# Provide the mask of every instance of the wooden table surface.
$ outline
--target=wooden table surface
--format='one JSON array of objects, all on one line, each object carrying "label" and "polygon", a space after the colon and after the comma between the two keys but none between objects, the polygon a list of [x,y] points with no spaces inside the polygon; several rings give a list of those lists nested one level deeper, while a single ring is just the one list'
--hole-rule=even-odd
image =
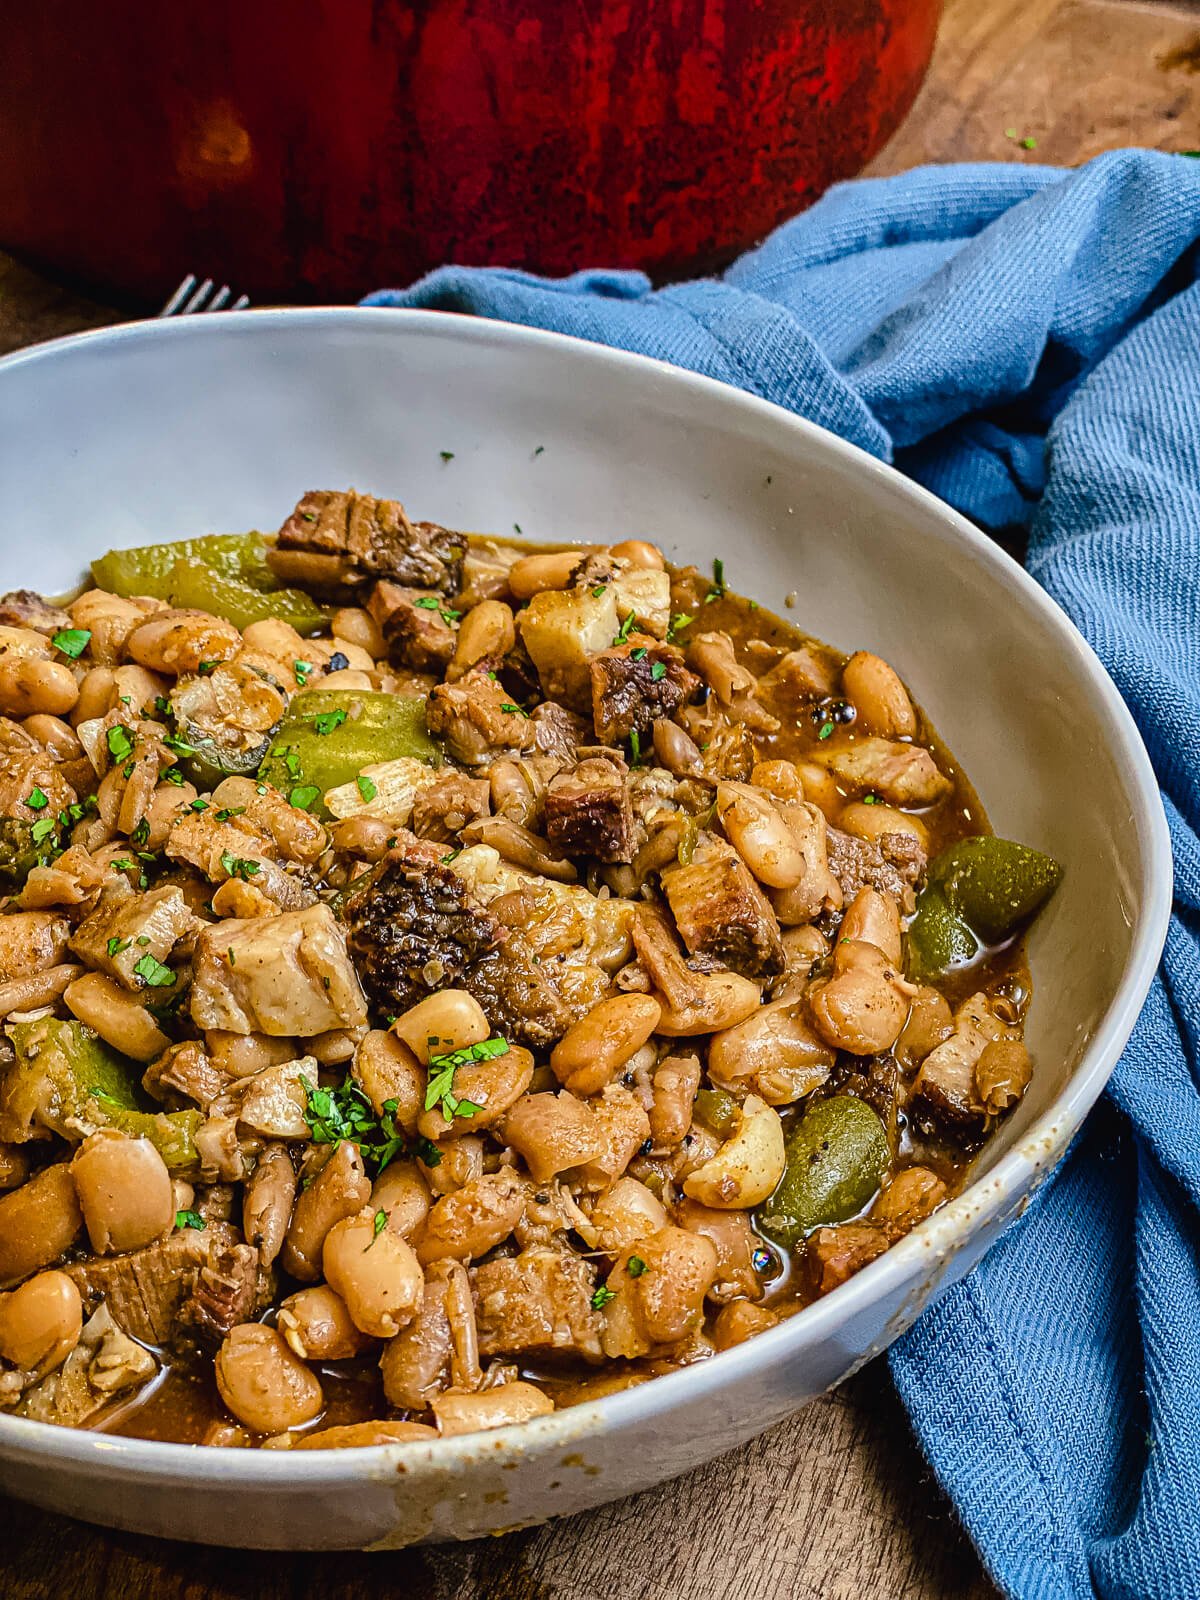
[{"label": "wooden table surface", "polygon": [[[0,1595],[6,1600],[363,1600],[402,1595],[411,1600],[601,1600],[619,1592],[624,1600],[981,1600],[997,1595],[917,1449],[880,1362],[755,1442],[686,1478],[614,1506],[497,1540],[386,1555],[286,1556],[208,1550],[104,1532],[0,1500]],[[949,0],[932,70],[911,117],[868,171],[886,175],[929,160],[1017,160],[1071,164],[1118,145],[1139,144],[1174,150],[1200,147],[1200,5],[1124,0]],[[0,254],[0,351],[115,319],[115,312],[55,286]]]}]

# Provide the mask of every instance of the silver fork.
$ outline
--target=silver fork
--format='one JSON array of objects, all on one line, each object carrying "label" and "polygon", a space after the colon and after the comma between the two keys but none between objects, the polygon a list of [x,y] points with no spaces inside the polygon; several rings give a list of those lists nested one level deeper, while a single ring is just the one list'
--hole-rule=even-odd
[{"label": "silver fork", "polygon": [[236,311],[246,308],[250,302],[245,293],[231,300],[232,292],[228,285],[223,285],[214,292],[214,280],[207,278],[201,283],[194,274],[189,274],[180,284],[158,314],[159,317],[184,316],[203,312]]}]

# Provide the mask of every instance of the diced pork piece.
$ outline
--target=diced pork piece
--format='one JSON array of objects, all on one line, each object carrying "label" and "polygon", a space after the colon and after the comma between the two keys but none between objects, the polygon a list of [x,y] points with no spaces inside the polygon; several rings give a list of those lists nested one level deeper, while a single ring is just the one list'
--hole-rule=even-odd
[{"label": "diced pork piece", "polygon": [[186,812],[172,826],[164,848],[168,859],[193,866],[212,882],[222,883],[232,878],[243,879],[286,911],[296,910],[313,903],[316,896],[303,877],[286,871],[273,859],[274,845],[260,835],[238,827],[234,821],[219,822],[215,808],[211,807],[203,813]]},{"label": "diced pork piece", "polygon": [[929,805],[944,797],[951,788],[950,782],[939,770],[931,754],[922,746],[870,736],[845,746],[828,750],[818,745],[811,758],[828,769],[841,784],[856,793],[873,792],[886,802],[900,807]]},{"label": "diced pork piece", "polygon": [[585,715],[591,712],[590,660],[611,646],[620,625],[615,595],[611,584],[599,584],[592,587],[539,593],[518,613],[517,624],[523,643],[538,673],[544,694]]},{"label": "diced pork piece", "polygon": [[621,743],[634,731],[649,735],[656,720],[670,717],[682,705],[694,699],[701,687],[701,679],[685,666],[682,653],[672,645],[661,643],[642,633],[632,633],[627,642],[604,651],[590,660],[592,714],[597,737],[605,743]]},{"label": "diced pork piece", "polygon": [[591,721],[587,720],[555,701],[542,701],[531,714],[537,751],[565,765],[573,763],[581,746],[590,742],[593,736]]},{"label": "diced pork piece", "polygon": [[279,531],[277,545],[268,553],[268,563],[283,582],[335,593],[363,584],[373,578],[391,579],[398,584],[451,596],[459,587],[466,538],[431,523],[412,523],[399,502],[350,492],[314,491],[305,495]]},{"label": "diced pork piece", "polygon": [[582,1166],[605,1153],[607,1146],[605,1131],[588,1105],[564,1089],[556,1094],[546,1092],[524,1095],[509,1111],[502,1125],[503,1139],[520,1153],[535,1181],[544,1181],[567,1169]]},{"label": "diced pork piece", "polygon": [[977,1081],[978,1068],[989,1045],[1019,1043],[1019,1035],[995,1017],[986,994],[977,993],[963,1002],[954,1015],[954,1033],[925,1056],[912,1086],[911,1099],[936,1114],[942,1121],[968,1128],[981,1129],[989,1109]]},{"label": "diced pork piece", "polygon": [[0,916],[0,983],[6,983],[16,978],[44,972],[63,961],[67,948],[70,934],[70,924],[64,916],[45,911],[30,911]]},{"label": "diced pork piece", "polygon": [[836,692],[840,676],[840,669],[831,652],[816,644],[806,644],[786,654],[758,680],[758,692],[764,697],[770,697],[781,709],[826,699]]},{"label": "diced pork piece", "polygon": [[175,1096],[199,1106],[206,1111],[225,1094],[232,1080],[216,1066],[199,1041],[190,1040],[170,1046],[166,1052],[148,1067],[143,1077],[143,1087],[158,1100],[165,1102]]},{"label": "diced pork piece", "polygon": [[109,975],[130,990],[144,990],[145,980],[135,969],[148,955],[161,964],[168,961],[178,941],[201,927],[200,919],[189,909],[180,887],[166,886],[139,893],[133,890],[124,876],[112,875],[106,884],[96,908],[80,925],[70,941],[70,948],[92,967]]},{"label": "diced pork piece", "polygon": [[665,570],[636,567],[627,558],[614,556],[606,551],[596,551],[584,557],[572,573],[572,587],[580,591],[590,591],[600,587],[610,587],[615,600],[620,623],[633,618],[640,631],[659,639],[664,638],[669,628],[670,612],[670,576]]},{"label": "diced pork piece", "polygon": [[412,812],[412,829],[421,837],[442,842],[450,840],[473,821],[489,816],[491,807],[489,778],[472,778],[460,772],[446,772],[415,795]]},{"label": "diced pork piece", "polygon": [[635,851],[634,821],[629,791],[623,772],[612,762],[602,758],[584,760],[570,770],[559,773],[550,782],[544,801],[544,818],[547,840],[557,853],[573,857],[592,857],[604,863],[629,863]]},{"label": "diced pork piece", "polygon": [[503,685],[482,666],[470,671],[455,683],[438,684],[430,693],[426,709],[428,731],[444,737],[449,753],[466,766],[489,763],[501,755],[531,751],[535,748],[536,734],[532,719],[509,696]]},{"label": "diced pork piece", "polygon": [[[0,716],[0,817],[17,818],[32,823],[40,818],[55,815],[77,801],[76,792],[66,780],[58,763],[15,721]],[[39,809],[30,808],[26,802],[35,789],[39,789],[47,796],[47,805]]]},{"label": "diced pork piece", "polygon": [[244,777],[226,777],[213,792],[210,807],[217,822],[231,821],[240,829],[268,842],[278,859],[304,865],[314,865],[329,844],[326,831],[319,819],[306,810],[294,805],[277,789]]},{"label": "diced pork piece", "polygon": [[779,925],[771,905],[737,851],[728,843],[705,834],[697,845],[690,863],[663,871],[660,879],[679,933],[690,955],[710,957],[744,975],[755,979],[776,976],[784,969],[784,953]]},{"label": "diced pork piece", "polygon": [[359,1027],[367,1021],[366,1001],[346,948],[346,938],[328,906],[320,904],[298,911],[251,919],[227,919],[205,928],[196,939],[190,1012],[199,1029],[224,1029],[238,1034],[261,1033],[276,1036],[307,1038],[334,1029]]},{"label": "diced pork piece", "polygon": [[43,1422],[72,1427],[83,1427],[118,1398],[148,1381],[158,1370],[157,1360],[117,1324],[107,1303],[103,1305],[86,1321],[77,1344],[62,1366],[27,1391],[17,1409],[20,1415]]},{"label": "diced pork piece", "polygon": [[816,1294],[823,1295],[840,1286],[861,1269],[886,1251],[891,1240],[883,1229],[868,1222],[851,1222],[836,1226],[819,1228],[808,1238],[804,1259],[805,1274]]},{"label": "diced pork piece", "polygon": [[50,636],[73,625],[68,612],[48,601],[37,592],[25,589],[9,592],[0,598],[0,625],[25,628]]},{"label": "diced pork piece", "polygon": [[862,839],[829,825],[826,830],[828,865],[840,885],[845,901],[849,902],[862,887],[868,886],[892,897],[906,910],[911,910],[914,898],[913,889],[925,870],[926,856],[919,843],[910,834],[896,833],[885,834],[877,841]]},{"label": "diced pork piece", "polygon": [[273,1295],[273,1285],[260,1274],[258,1252],[249,1244],[218,1242],[215,1238],[206,1258],[198,1268],[191,1290],[181,1306],[178,1318],[178,1329],[189,1332],[199,1344],[213,1348],[221,1342],[235,1325],[252,1320]]},{"label": "diced pork piece", "polygon": [[388,581],[375,583],[367,602],[367,608],[379,627],[388,646],[390,658],[419,672],[442,674],[453,656],[456,642],[456,614],[448,609],[445,596],[426,589],[407,588]]},{"label": "diced pork piece", "polygon": [[870,1219],[885,1230],[890,1242],[904,1236],[942,1204],[948,1194],[946,1182],[928,1168],[914,1166],[901,1169],[885,1185],[871,1207]]},{"label": "diced pork piece", "polygon": [[238,1081],[232,1093],[238,1119],[244,1126],[269,1139],[306,1139],[311,1135],[304,1113],[308,1097],[303,1082],[316,1083],[319,1069],[315,1057],[307,1056],[295,1060],[267,1065],[249,1077]]},{"label": "diced pork piece", "polygon": [[380,1364],[385,1396],[392,1407],[407,1410],[425,1410],[443,1389],[451,1384],[457,1391],[471,1391],[482,1381],[473,1300],[467,1271],[459,1261],[438,1258],[426,1266],[422,1303],[412,1320],[393,1338],[386,1342]]},{"label": "diced pork piece", "polygon": [[[180,1309],[191,1293],[200,1267],[207,1262],[220,1225],[204,1230],[185,1229],[143,1249],[117,1256],[93,1257],[63,1268],[79,1288],[86,1312],[91,1312],[104,1302],[120,1327],[142,1343],[163,1347],[172,1340]],[[234,1238],[230,1229],[220,1229],[220,1245],[227,1245]]]},{"label": "diced pork piece", "polygon": [[591,1267],[573,1251],[531,1246],[515,1257],[498,1259],[473,1269],[480,1356],[544,1356],[557,1353],[593,1361],[602,1359],[600,1336],[601,1317],[591,1306],[596,1284]]},{"label": "diced pork piece", "polygon": [[739,1210],[717,1210],[685,1196],[675,1206],[675,1220],[683,1228],[707,1237],[717,1252],[717,1275],[708,1297],[720,1305],[737,1298],[760,1299],[764,1285],[753,1266],[753,1256],[759,1242],[750,1225],[749,1213]]},{"label": "diced pork piece", "polygon": [[530,1050],[545,1050],[555,1043],[583,1013],[583,1009],[571,1007],[557,990],[537,957],[518,940],[509,939],[495,950],[473,963],[459,981],[484,1009],[494,1031]]},{"label": "diced pork piece", "polygon": [[503,925],[470,894],[461,876],[399,847],[383,858],[363,884],[348,895],[343,909],[348,945],[368,992],[383,1011],[400,1012],[429,993],[458,984],[469,965],[496,948],[504,934]]}]

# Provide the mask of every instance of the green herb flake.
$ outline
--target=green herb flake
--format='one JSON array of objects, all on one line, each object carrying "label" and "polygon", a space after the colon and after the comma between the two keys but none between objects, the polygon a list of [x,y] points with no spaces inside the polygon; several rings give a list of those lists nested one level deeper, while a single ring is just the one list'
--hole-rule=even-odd
[{"label": "green herb flake", "polygon": [[603,1284],[595,1290],[590,1302],[592,1309],[600,1311],[611,1301],[616,1298],[616,1292]]},{"label": "green herb flake", "polygon": [[31,831],[31,840],[34,845],[40,845],[55,834],[58,826],[57,819],[49,817],[39,819],[32,824]]},{"label": "green herb flake", "polygon": [[667,668],[665,663],[661,661],[654,661],[651,666],[651,679],[656,682],[660,681],[666,676]]},{"label": "green herb flake", "polygon": [[867,805],[874,805],[879,803],[879,797],[872,793],[868,793],[863,796],[863,803]]},{"label": "green herb flake", "polygon": [[635,1278],[640,1277],[647,1269],[647,1265],[643,1259],[636,1255],[631,1255],[626,1264],[626,1269],[629,1276]]},{"label": "green herb flake", "polygon": [[135,846],[144,847],[148,842],[150,831],[149,818],[143,818],[135,827],[129,835],[130,840]]},{"label": "green herb flake", "polygon": [[317,785],[302,785],[291,788],[288,796],[289,804],[298,809],[307,811],[319,797],[321,792]]},{"label": "green herb flake", "polygon": [[520,524],[514,521],[513,528],[518,536],[522,536],[523,531]]},{"label": "green herb flake", "polygon": [[539,445],[534,449],[533,454],[534,458],[539,457],[545,450],[545,445]]},{"label": "green herb flake", "polygon": [[161,775],[163,781],[177,787],[182,787],[186,781],[183,773],[176,765],[165,769]]},{"label": "green herb flake", "polygon": [[672,619],[666,637],[668,641],[672,641],[679,632],[693,622],[695,618],[694,614],[678,613]]},{"label": "green herb flake", "polygon": [[201,798],[195,798],[189,805],[189,809],[194,812],[200,813],[208,809],[210,802]]},{"label": "green herb flake", "polygon": [[645,659],[647,652],[647,647],[636,647],[630,654],[630,660],[635,662]]},{"label": "green herb flake", "polygon": [[87,647],[92,636],[91,630],[83,629],[65,629],[58,632],[53,636],[52,643],[55,648],[72,659],[78,659]]},{"label": "green herb flake", "polygon": [[317,715],[313,720],[313,729],[319,735],[324,736],[330,734],[347,720],[347,712],[344,708],[338,707],[331,711]]},{"label": "green herb flake", "polygon": [[130,731],[121,724],[117,724],[107,730],[106,735],[106,745],[115,762],[122,762],[126,760],[132,755],[134,747]]},{"label": "green herb flake", "polygon": [[293,661],[293,671],[296,683],[302,688],[306,685],[310,674],[314,671],[312,663],[297,659]]},{"label": "green herb flake", "polygon": [[25,805],[31,810],[44,810],[48,804],[48,799],[41,787],[35,786],[25,800]]},{"label": "green herb flake", "polygon": [[830,721],[826,721],[820,727],[818,731],[818,740],[826,740],[834,733],[834,724]]},{"label": "green herb flake", "polygon": [[511,702],[503,702],[500,708],[502,712],[517,715],[523,718],[528,718],[528,713],[520,706]]},{"label": "green herb flake", "polygon": [[110,869],[116,871],[128,871],[135,869],[135,863],[132,859],[121,858],[110,861]]},{"label": "green herb flake", "polygon": [[613,646],[619,646],[625,644],[636,624],[637,620],[635,614],[631,612],[624,620],[613,640]]},{"label": "green herb flake", "polygon": [[723,559],[715,558],[713,564],[713,585],[705,597],[705,604],[711,603],[724,597],[726,593],[726,585]]},{"label": "green herb flake", "polygon": [[440,1108],[447,1125],[457,1116],[466,1117],[473,1116],[482,1108],[470,1100],[456,1098],[453,1091],[454,1077],[458,1068],[473,1062],[491,1060],[508,1052],[509,1044],[503,1037],[495,1036],[485,1041],[447,1053],[431,1054],[429,1060],[429,1074],[424,1101],[424,1110]]},{"label": "green herb flake", "polygon": [[147,953],[134,964],[133,970],[149,987],[170,987],[178,981],[176,975],[170,968],[159,961],[151,954]]},{"label": "green herb flake", "polygon": [[307,1096],[303,1114],[316,1144],[337,1144],[350,1139],[357,1145],[368,1172],[376,1176],[398,1154],[409,1149],[402,1130],[395,1121],[399,1102],[394,1099],[384,1101],[382,1111],[377,1115],[370,1101],[356,1082],[349,1078],[333,1089],[319,1088],[302,1075],[299,1081]]},{"label": "green herb flake", "polygon": [[642,757],[639,731],[634,727],[629,734],[631,757],[631,767],[640,767]]},{"label": "green herb flake", "polygon": [[215,813],[215,820],[218,822],[225,822],[234,817],[244,814],[246,810],[246,806],[237,806],[239,807],[223,808]]},{"label": "green herb flake", "polygon": [[199,676],[203,677],[208,676],[222,663],[218,660],[203,660],[198,663],[197,671]]},{"label": "green herb flake", "polygon": [[442,450],[439,452],[440,458],[443,462],[448,462],[455,459],[455,452],[447,450]]},{"label": "green herb flake", "polygon": [[372,1238],[365,1248],[369,1250],[387,1226],[388,1215],[385,1209],[378,1209],[374,1215],[372,1225]]},{"label": "green herb flake", "polygon": [[378,789],[377,785],[372,778],[364,774],[359,774],[356,779],[356,783],[360,796],[364,802],[369,803],[377,797]]},{"label": "green herb flake", "polygon": [[175,1224],[176,1229],[189,1229],[203,1231],[206,1227],[205,1219],[195,1210],[186,1209],[176,1211]]},{"label": "green herb flake", "polygon": [[239,878],[243,881],[247,881],[261,870],[261,863],[256,860],[236,857],[228,852],[224,852],[220,859],[222,867],[230,878]]},{"label": "green herb flake", "polygon": [[109,957],[113,958],[131,946],[131,940],[127,938],[123,939],[119,937],[115,936],[108,939],[106,948]]}]

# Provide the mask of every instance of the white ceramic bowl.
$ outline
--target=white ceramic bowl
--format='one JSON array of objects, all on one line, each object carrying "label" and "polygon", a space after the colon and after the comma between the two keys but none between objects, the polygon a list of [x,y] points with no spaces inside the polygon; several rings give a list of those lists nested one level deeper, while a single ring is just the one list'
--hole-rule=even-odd
[{"label": "white ceramic bowl", "polygon": [[436,1443],[305,1454],[196,1449],[65,1430],[0,1415],[0,1490],[51,1509],[120,1528],[189,1540],[277,1548],[390,1547],[526,1525],[631,1493],[695,1466],[766,1428],[841,1379],[900,1334],[933,1296],[971,1268],[1057,1160],[1107,1080],[1151,981],[1170,911],[1170,851],[1158,790],[1134,725],[1103,669],[1063,615],[1009,558],[939,501],[829,433],[735,390],[652,362],[554,336],[439,314],[348,309],[251,313],[130,326],[36,348],[0,363],[0,481],[5,509],[0,585],[65,589],[101,549],[205,532],[277,527],[303,489],[348,486],[402,498],[415,513],[456,527],[563,540],[647,537],[704,566],[723,556],[730,584],[777,610],[794,590],[794,620],[845,650],[868,645],[896,664],[977,786],[997,830],[1051,852],[1066,864],[1065,879],[1031,938],[1036,991],[1027,1030],[1037,1069],[1027,1100],[982,1157],[970,1188],[844,1287],[766,1334],[710,1361],[623,1393],[514,1428]]}]

